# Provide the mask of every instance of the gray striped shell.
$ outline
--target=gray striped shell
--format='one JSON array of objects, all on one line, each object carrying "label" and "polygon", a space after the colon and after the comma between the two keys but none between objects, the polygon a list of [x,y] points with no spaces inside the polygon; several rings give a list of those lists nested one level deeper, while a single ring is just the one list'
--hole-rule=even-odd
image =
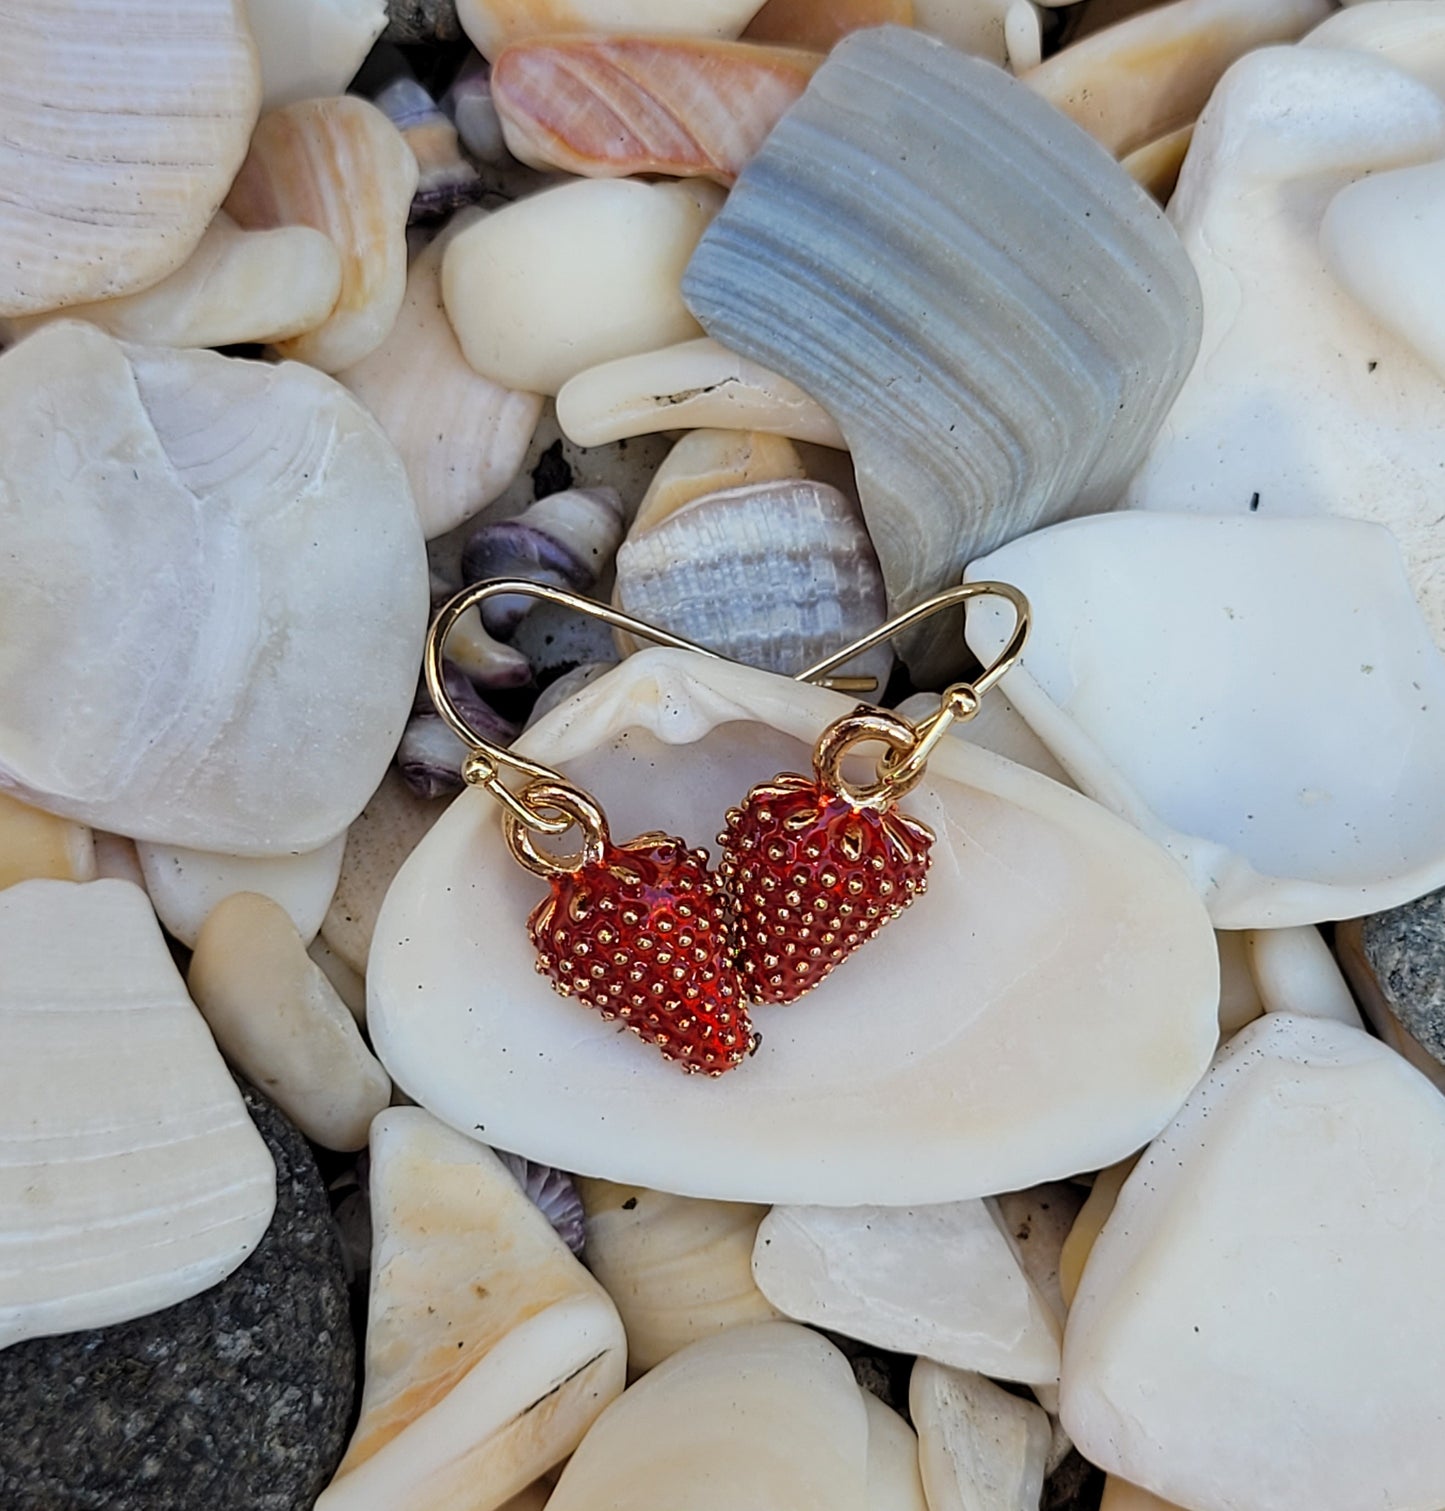
[{"label": "gray striped shell", "polygon": [[[895,609],[957,580],[968,560],[1045,522],[1113,505],[1188,372],[1200,338],[1199,291],[1189,260],[1159,209],[1096,142],[1006,73],[907,28],[887,27],[855,33],[839,44],[748,166],[692,257],[683,296],[711,337],[791,379],[830,411],[853,452],[863,510]],[[926,640],[958,652],[957,626],[933,620]],[[910,661],[931,659],[915,643]]]}]

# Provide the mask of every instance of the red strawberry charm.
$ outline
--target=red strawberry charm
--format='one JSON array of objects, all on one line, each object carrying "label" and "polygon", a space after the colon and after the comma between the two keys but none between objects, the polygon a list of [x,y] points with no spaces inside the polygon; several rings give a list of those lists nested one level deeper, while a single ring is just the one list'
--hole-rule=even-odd
[{"label": "red strawberry charm", "polygon": [[538,953],[537,970],[551,977],[557,992],[577,999],[635,1032],[688,1072],[718,1076],[741,1063],[756,1045],[744,999],[731,959],[732,939],[728,904],[704,850],[688,850],[682,839],[650,832],[619,846],[606,840],[575,869],[551,873],[551,893],[530,914],[529,931]]},{"label": "red strawberry charm", "polygon": [[743,994],[757,1003],[787,1004],[815,987],[851,953],[925,890],[933,833],[926,826],[893,809],[861,805],[807,777],[788,772],[752,789],[741,806],[728,811],[719,871],[737,909],[739,944],[737,964]]}]

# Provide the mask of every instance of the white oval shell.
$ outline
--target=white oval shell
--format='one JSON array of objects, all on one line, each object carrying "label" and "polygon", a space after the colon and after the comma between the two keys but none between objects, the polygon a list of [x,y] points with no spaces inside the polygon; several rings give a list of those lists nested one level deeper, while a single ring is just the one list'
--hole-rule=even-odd
[{"label": "white oval shell", "polygon": [[[1140,1146],[1174,1111],[1207,1062],[1216,1038],[1217,958],[1206,915],[1179,869],[1154,845],[1079,795],[964,743],[945,740],[905,809],[938,832],[928,894],[799,1003],[757,1013],[765,1043],[756,1057],[721,1080],[698,1085],[643,1044],[553,991],[535,969],[525,918],[545,889],[507,855],[495,805],[479,791],[458,797],[396,878],[378,919],[368,971],[369,1023],[377,1051],[401,1086],[444,1120],[557,1167],[679,1193],[749,1201],[900,1204],[943,1201],[1010,1189],[1107,1163]],[[516,748],[556,767],[600,797],[619,839],[654,828],[700,842],[715,834],[724,805],[780,770],[808,770],[813,741],[853,700],[748,668],[657,648],[632,657],[528,730]]]},{"label": "white oval shell", "polygon": [[22,1338],[95,1328],[161,1310],[218,1283],[252,1252],[270,1221],[275,1199],[274,1165],[200,1016],[188,997],[143,892],[125,881],[29,881],[0,892],[0,1148],[0,1349]]},{"label": "white oval shell", "polygon": [[261,83],[240,0],[6,0],[0,11],[0,195],[0,316],[25,314],[133,293],[160,280],[188,259],[240,166],[259,107]]},{"label": "white oval shell", "polygon": [[[970,578],[1001,578],[1020,587],[1034,602],[1034,627],[1021,665],[1004,679],[1008,697],[1082,789],[1133,822],[1173,854],[1191,876],[1219,929],[1279,927],[1345,917],[1401,903],[1445,882],[1445,807],[1439,802],[1439,773],[1445,765],[1445,663],[1429,640],[1388,531],[1359,521],[1133,512],[1072,521],[1014,542],[969,567]],[[969,643],[985,658],[1000,650],[1009,619],[982,603],[968,619]]]},{"label": "white oval shell", "polygon": [[429,605],[424,549],[399,462],[375,424],[341,387],[305,366],[247,362],[211,353],[122,346],[91,326],[67,321],[45,327],[0,357],[0,530],[0,786],[49,809],[131,837],[251,856],[314,849],[331,840],[359,811],[386,768],[411,706]]}]

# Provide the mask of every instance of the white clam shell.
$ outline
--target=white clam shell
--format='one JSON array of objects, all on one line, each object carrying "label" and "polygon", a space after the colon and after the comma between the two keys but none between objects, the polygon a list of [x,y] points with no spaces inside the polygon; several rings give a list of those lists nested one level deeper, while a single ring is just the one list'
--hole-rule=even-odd
[{"label": "white clam shell", "polygon": [[54,811],[115,831],[168,844],[253,856],[313,849],[331,840],[358,812],[386,768],[411,704],[429,600],[424,550],[399,462],[374,423],[343,389],[307,367],[239,361],[211,353],[122,346],[87,324],[60,321],[37,332],[0,357],[0,524],[8,546],[0,561],[0,786]]},{"label": "white clam shell", "polygon": [[730,1327],[773,1319],[779,1315],[753,1281],[752,1256],[758,1228],[769,1209],[756,1204],[707,1201],[580,1177],[577,1188],[586,1212],[586,1263],[616,1303],[627,1333],[629,1372],[641,1375],[689,1344]]},{"label": "white clam shell", "polygon": [[259,58],[264,111],[313,97],[341,94],[350,82],[387,22],[387,0],[245,0],[245,9]]},{"label": "white clam shell", "polygon": [[707,1511],[866,1511],[868,1418],[846,1357],[825,1338],[789,1322],[767,1322],[738,1328],[691,1345],[650,1372],[604,1412],[569,1463],[548,1503],[549,1511],[651,1511],[663,1507]]},{"label": "white clam shell", "polygon": [[0,10],[0,177],[0,316],[37,313],[62,306],[133,293],[156,282],[182,264],[194,249],[242,161],[260,102],[259,74],[240,0],[185,0],[185,4],[136,4],[131,0],[6,0]]},{"label": "white clam shell", "polygon": [[[883,575],[857,505],[829,485],[803,479],[759,483],[700,496],[643,529],[634,528],[617,553],[615,601],[630,614],[754,667],[795,676],[832,652],[879,627],[887,617]],[[851,675],[874,675],[879,690],[886,686],[894,655],[886,644],[859,656],[839,670]]]},{"label": "white clam shell", "polygon": [[398,130],[375,105],[350,95],[304,101],[269,112],[258,124],[247,154],[224,205],[237,222],[250,230],[302,224],[327,234],[341,256],[340,297],[324,321],[305,333],[278,343],[280,354],[333,373],[354,365],[378,347],[390,331],[402,306],[407,280],[406,225],[418,179],[417,161]]},{"label": "white clam shell", "polygon": [[1062,1406],[1065,1425],[1088,1460],[1196,1511],[1301,1507],[1346,1511],[1367,1505],[1427,1508],[1445,1504],[1445,1439],[1438,1433],[1445,1312],[1439,1257],[1445,1242],[1445,1102],[1429,1083],[1380,1042],[1340,1023],[1271,1013],[1237,1035],[1131,1175],[1089,1258],[1066,1330]]},{"label": "white clam shell", "polygon": [[241,857],[143,842],[136,846],[146,890],[162,923],[175,938],[192,949],[207,917],[226,898],[237,892],[259,893],[279,904],[306,943],[315,938],[336,891],[346,839],[343,833],[315,851],[259,857]]},{"label": "white clam shell", "polygon": [[590,367],[569,380],[557,395],[557,415],[564,432],[578,445],[593,446],[624,438],[686,427],[711,427],[768,432],[835,448],[844,447],[843,437],[831,417],[795,384],[706,337]]},{"label": "white clam shell", "polygon": [[753,1252],[753,1273],[763,1294],[786,1315],[896,1352],[922,1355],[959,1368],[979,1370],[1001,1379],[1048,1384],[1058,1381],[1061,1321],[1026,1277],[991,1204],[976,1200],[913,1208],[777,1206],[763,1220]]},{"label": "white clam shell", "polygon": [[[394,881],[376,928],[368,974],[370,1028],[380,1057],[407,1092],[446,1121],[557,1167],[679,1193],[747,1201],[907,1204],[961,1199],[1099,1166],[1140,1146],[1171,1114],[1207,1062],[1215,1041],[1218,960],[1206,917],[1185,878],[1157,847],[1073,792],[958,741],[944,741],[906,810],[938,832],[927,895],[800,1002],[757,1014],[764,1048],[740,1070],[700,1086],[635,1039],[559,995],[536,973],[525,918],[545,890],[506,854],[496,806],[479,791],[458,797]],[[562,770],[601,799],[618,839],[655,828],[699,842],[715,833],[723,807],[780,770],[807,770],[817,734],[854,703],[846,697],[739,666],[657,648],[631,657],[529,730],[515,748]]]},{"label": "white clam shell", "polygon": [[374,1230],[363,1399],[359,1422],[336,1477],[316,1502],[316,1511],[439,1511],[464,1505],[471,1511],[492,1511],[570,1455],[598,1414],[623,1388],[626,1344],[616,1309],[491,1150],[442,1126],[419,1108],[392,1108],[373,1123],[371,1189]]},{"label": "white clam shell", "polygon": [[507,387],[553,395],[572,377],[590,367],[700,335],[678,291],[683,271],[698,239],[724,199],[723,191],[712,183],[574,179],[504,207],[463,230],[446,248],[441,274],[444,305],[466,359],[480,373]]},{"label": "white clam shell", "polygon": [[0,1142],[7,1154],[0,1166],[0,1348],[22,1339],[101,1326],[161,1310],[219,1282],[246,1258],[265,1232],[275,1203],[275,1168],[201,1017],[188,998],[144,894],[129,883],[106,880],[85,884],[33,880],[0,892],[0,1043]]},{"label": "white clam shell", "polygon": [[[1380,210],[1373,188],[1350,189],[1340,208],[1327,256],[1320,229],[1335,195],[1367,177],[1445,155],[1445,101],[1378,55],[1308,45],[1258,50],[1236,63],[1220,82],[1203,113],[1169,211],[1199,277],[1206,318],[1198,360],[1124,496],[1130,508],[1274,515],[1340,514],[1386,524],[1400,540],[1408,573],[1438,644],[1445,645],[1445,573],[1441,573],[1439,482],[1445,461],[1445,407],[1440,374],[1339,282],[1329,259],[1362,287],[1360,262],[1371,262],[1377,292],[1408,266],[1439,276],[1429,257],[1434,174],[1427,174],[1389,214],[1398,246],[1381,245],[1368,217]],[[1385,290],[1395,321],[1419,321],[1422,346],[1441,353],[1439,302],[1427,280],[1413,302]],[[1405,185],[1378,191],[1387,200]]]},{"label": "white clam shell", "polygon": [[455,527],[493,501],[517,477],[542,411],[542,396],[503,387],[478,373],[465,359],[443,307],[440,280],[442,259],[451,238],[479,217],[479,212],[463,212],[411,262],[400,312],[387,338],[362,361],[336,374],[378,420],[405,463],[423,533],[430,539]]},{"label": "white clam shell", "polygon": [[[1445,882],[1445,811],[1438,799],[1438,774],[1445,759],[1445,670],[1404,578],[1395,541],[1380,527],[1336,518],[1290,519],[1135,512],[1071,521],[1012,543],[969,567],[970,578],[1001,578],[1020,587],[1034,602],[1034,627],[1021,664],[1004,679],[1010,700],[1083,790],[1129,819],[1167,849],[1189,873],[1220,929],[1278,927],[1342,918],[1403,902]],[[1000,651],[1008,618],[983,605],[968,617],[969,643],[985,658]]]},{"label": "white clam shell", "polygon": [[[323,323],[335,305],[341,288],[341,263],[333,243],[321,233],[304,226],[286,226],[267,231],[244,231],[223,211],[218,211],[192,255],[171,275],[141,292],[99,302],[71,306],[58,314],[92,323],[119,338],[148,344],[184,347],[212,347],[244,343],[269,343],[298,335]],[[52,315],[16,318],[8,323],[17,339],[42,322],[56,317]]]}]

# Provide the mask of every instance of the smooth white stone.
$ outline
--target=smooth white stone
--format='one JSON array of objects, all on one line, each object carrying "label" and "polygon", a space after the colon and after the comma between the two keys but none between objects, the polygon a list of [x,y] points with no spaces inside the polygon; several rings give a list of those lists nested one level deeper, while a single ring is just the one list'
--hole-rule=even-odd
[{"label": "smooth white stone", "polygon": [[[802,1001],[757,1015],[765,1045],[743,1068],[701,1088],[644,1044],[554,991],[537,972],[524,921],[545,890],[506,853],[496,804],[476,790],[457,799],[396,877],[377,925],[368,975],[370,1028],[379,1054],[400,1085],[444,1120],[557,1167],[658,1189],[725,1200],[916,1205],[1010,1190],[1108,1163],[1140,1146],[1169,1118],[1207,1064],[1216,1039],[1217,955],[1206,917],[1183,874],[1155,845],[1077,794],[958,740],[944,741],[906,809],[937,831],[928,893]],[[533,726],[515,747],[598,795],[619,839],[650,828],[701,840],[716,833],[720,803],[781,770],[806,770],[817,734],[854,703],[843,695],[685,652],[651,649],[629,658]]]},{"label": "smooth white stone", "polygon": [[246,12],[259,57],[264,111],[312,97],[342,94],[388,21],[386,0],[245,0]]},{"label": "smooth white stone", "polygon": [[1445,1504],[1445,1440],[1438,1431],[1445,1351],[1445,1287],[1439,1257],[1445,1242],[1445,1101],[1425,1079],[1378,1041],[1336,1022],[1272,1013],[1241,1031],[1135,1169],[1089,1258],[1065,1334],[1062,1419],[1084,1455],[1105,1469],[1196,1511],[1355,1510],[1363,1505],[1427,1509]]},{"label": "smooth white stone", "polygon": [[761,1205],[700,1200],[580,1177],[576,1185],[586,1210],[586,1263],[615,1302],[627,1333],[629,1372],[644,1373],[690,1343],[733,1326],[775,1319],[779,1314],[753,1281],[752,1258],[758,1227],[769,1209]]},{"label": "smooth white stone", "polygon": [[1256,983],[1248,945],[1250,931],[1221,930],[1216,933],[1221,972],[1221,985],[1219,1014],[1221,1041],[1226,1040],[1241,1028],[1264,1013],[1265,1006]]},{"label": "smooth white stone", "polygon": [[1320,244],[1326,263],[1340,284],[1395,337],[1412,347],[1439,377],[1445,377],[1445,316],[1440,312],[1445,283],[1437,254],[1445,228],[1445,160],[1376,174],[1347,185],[1331,202],[1320,224]]},{"label": "smooth white stone", "polygon": [[327,1149],[352,1151],[365,1147],[372,1119],[390,1104],[391,1082],[362,1039],[353,1017],[319,967],[307,956],[304,943],[285,911],[269,897],[241,891],[226,898],[208,917],[197,939],[187,978],[189,990],[227,1059],[280,1108],[306,1136]]},{"label": "smooth white stone", "polygon": [[[33,803],[106,829],[171,845],[252,856],[316,849],[334,838],[359,811],[390,760],[411,707],[428,609],[426,557],[400,463],[374,422],[340,386],[305,366],[241,361],[206,352],[125,346],[80,322],[56,322],[0,356],[0,534],[0,785]],[[65,697],[56,697],[56,667],[65,667]],[[97,625],[95,604],[112,606]]]},{"label": "smooth white stone", "polygon": [[535,36],[561,32],[687,35],[725,39],[737,37],[761,6],[763,0],[666,0],[457,0],[458,19],[475,47],[490,61],[508,44]]},{"label": "smooth white stone", "polygon": [[1431,87],[1438,94],[1445,95],[1445,12],[1436,0],[1372,0],[1367,5],[1358,0],[1346,0],[1346,8],[1335,12],[1302,39],[1302,45],[1346,48],[1372,52]]},{"label": "smooth white stone", "polygon": [[990,1206],[980,1200],[918,1208],[778,1206],[762,1221],[753,1253],[753,1274],[764,1295],[786,1315],[897,1352],[922,1355],[948,1365],[1022,1382],[1049,1382],[1058,1380],[1061,1321],[1026,1277]]},{"label": "smooth white stone", "polygon": [[422,529],[428,539],[447,532],[495,500],[519,473],[544,405],[541,395],[507,389],[480,375],[465,359],[442,303],[440,279],[443,254],[453,237],[480,217],[480,212],[463,212],[410,263],[402,307],[389,335],[371,355],[336,375],[375,416],[404,461]]},{"label": "smooth white stone", "polygon": [[11,320],[9,326],[17,338],[58,317],[84,320],[120,339],[162,346],[211,347],[245,343],[266,344],[302,334],[322,324],[334,308],[341,289],[341,259],[327,236],[304,225],[257,231],[242,230],[224,211],[218,211],[189,259],[164,280],[130,296],[71,306],[46,315]]},{"label": "smooth white stone", "polygon": [[136,849],[151,902],[166,929],[182,943],[192,948],[208,916],[226,897],[242,892],[263,894],[283,908],[305,944],[315,938],[336,891],[346,839],[344,833],[317,850],[298,854],[260,857],[240,857],[141,842]]},{"label": "smooth white stone", "polygon": [[[1340,514],[1386,524],[1400,540],[1408,574],[1437,643],[1445,645],[1445,571],[1441,570],[1439,482],[1445,462],[1445,393],[1438,373],[1362,306],[1331,272],[1321,242],[1321,223],[1334,196],[1358,179],[1445,155],[1445,101],[1382,58],[1343,49],[1301,46],[1260,50],[1240,60],[1224,76],[1202,115],[1168,212],[1197,271],[1203,296],[1204,326],[1199,358],[1124,497],[1134,509],[1273,515]],[[1436,322],[1430,292],[1422,288],[1414,314],[1425,327]]]},{"label": "smooth white stone", "polygon": [[0,1139],[0,1349],[20,1339],[99,1327],[162,1310],[218,1283],[252,1252],[270,1222],[275,1200],[275,1168],[201,1017],[190,1001],[143,892],[127,883],[36,880],[0,891]]},{"label": "smooth white stone", "polygon": [[[1129,512],[1076,520],[1021,538],[969,567],[970,578],[1001,578],[1022,587],[1034,604],[1034,627],[1021,665],[1004,679],[1008,697],[1085,792],[1129,819],[1169,851],[1190,875],[1219,929],[1277,927],[1349,917],[1395,905],[1445,882],[1445,808],[1438,800],[1439,771],[1445,763],[1445,670],[1404,578],[1396,544],[1386,530],[1357,521]],[[1000,650],[1009,616],[982,602],[968,618],[969,644],[985,658]]]},{"label": "smooth white stone", "polygon": [[1293,928],[1249,931],[1245,936],[1249,964],[1265,1011],[1332,1019],[1363,1030],[1364,1024],[1339,964],[1317,928],[1301,926]]},{"label": "smooth white stone", "polygon": [[94,880],[97,874],[95,837],[87,826],[46,813],[0,791],[0,890],[26,880],[48,879],[80,882]]},{"label": "smooth white stone", "polygon": [[324,938],[318,934],[307,948],[307,954],[322,971],[359,1026],[365,1027],[365,982],[363,977],[329,946]]},{"label": "smooth white stone", "polygon": [[557,417],[565,433],[578,445],[591,446],[659,431],[695,427],[761,431],[842,450],[845,441],[833,420],[817,403],[788,380],[704,337],[602,364],[579,373],[565,384],[557,397]]},{"label": "smooth white stone", "polygon": [[681,300],[680,278],[698,240],[725,197],[720,187],[699,181],[649,183],[633,179],[578,179],[512,203],[462,231],[445,250],[440,278],[445,309],[467,361],[477,372],[508,388],[555,395],[570,378],[590,367],[700,335],[700,328]]},{"label": "smooth white stone", "polygon": [[919,1465],[917,1435],[902,1417],[869,1392],[860,1389],[867,1417],[868,1445],[867,1472],[867,1511],[928,1511]]},{"label": "smooth white stone", "polygon": [[845,1356],[819,1335],[790,1323],[768,1322],[734,1329],[687,1347],[647,1374],[602,1414],[564,1471],[548,1504],[549,1511],[657,1511],[663,1507],[706,1511],[866,1511],[868,1418]]},{"label": "smooth white stone", "polygon": [[316,1511],[493,1511],[568,1456],[624,1382],[626,1343],[616,1309],[491,1150],[444,1127],[419,1108],[394,1108],[379,1115],[372,1127],[370,1184],[374,1230],[363,1394],[359,1422],[337,1475],[316,1502]]},{"label": "smooth white stone", "polygon": [[391,881],[422,838],[447,808],[447,801],[417,798],[394,767],[388,767],[381,783],[347,833],[340,874],[335,892],[321,926],[321,937],[351,970],[364,979],[376,920]]},{"label": "smooth white stone", "polygon": [[929,1511],[1037,1511],[1052,1434],[1048,1418],[1042,1408],[1007,1392],[980,1375],[947,1368],[924,1358],[916,1362],[910,1379],[909,1407],[919,1438],[919,1460]]}]

